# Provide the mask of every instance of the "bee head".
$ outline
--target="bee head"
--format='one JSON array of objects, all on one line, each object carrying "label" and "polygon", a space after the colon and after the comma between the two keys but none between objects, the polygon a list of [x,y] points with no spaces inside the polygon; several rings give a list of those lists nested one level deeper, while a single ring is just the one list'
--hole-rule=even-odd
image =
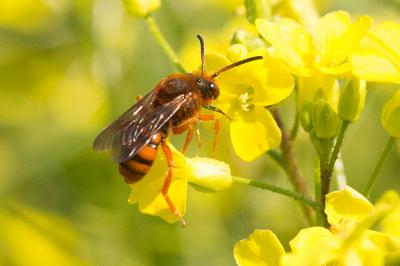
[{"label": "bee head", "polygon": [[213,79],[208,79],[204,77],[200,76],[196,76],[196,83],[201,93],[201,96],[203,100],[206,105],[217,98],[219,97],[220,91],[218,86]]}]

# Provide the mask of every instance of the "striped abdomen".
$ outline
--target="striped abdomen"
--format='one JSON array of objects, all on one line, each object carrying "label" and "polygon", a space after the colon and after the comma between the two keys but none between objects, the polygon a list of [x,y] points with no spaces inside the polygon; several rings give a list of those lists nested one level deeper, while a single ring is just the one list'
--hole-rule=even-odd
[{"label": "striped abdomen", "polygon": [[130,184],[138,181],[142,179],[149,171],[153,163],[156,158],[158,147],[161,142],[161,134],[156,134],[152,136],[152,137],[149,143],[145,146],[133,157],[129,160],[119,164],[119,173],[123,176],[126,183]]}]

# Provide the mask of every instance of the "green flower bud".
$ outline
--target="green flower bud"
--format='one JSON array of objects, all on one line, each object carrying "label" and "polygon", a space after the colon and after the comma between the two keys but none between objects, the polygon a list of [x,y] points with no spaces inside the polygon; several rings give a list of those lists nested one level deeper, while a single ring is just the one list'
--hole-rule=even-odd
[{"label": "green flower bud", "polygon": [[252,24],[254,24],[256,19],[259,18],[269,19],[271,16],[271,6],[270,1],[266,0],[245,0],[246,14],[247,20]]},{"label": "green flower bud", "polygon": [[198,157],[192,159],[186,158],[186,162],[187,164],[186,169],[189,174],[188,176],[188,180],[193,187],[197,190],[204,192],[218,192],[224,190],[232,185],[232,178],[229,165],[223,162],[208,158],[202,158]]},{"label": "green flower bud", "polygon": [[338,133],[341,125],[341,121],[337,114],[333,110],[329,104],[325,100],[321,99],[314,104],[313,114],[312,118],[315,134],[320,138],[331,138],[336,137]]},{"label": "green flower bud", "polygon": [[150,13],[156,10],[160,7],[161,1],[159,0],[122,0],[123,3],[128,14],[134,17],[140,18],[145,17]]},{"label": "green flower bud", "polygon": [[338,109],[338,113],[341,118],[346,121],[351,122],[355,122],[359,117],[364,107],[365,100],[366,96],[366,82],[363,80],[355,79],[351,79],[345,84],[341,91],[339,100]]},{"label": "green flower bud", "polygon": [[306,101],[304,102],[303,102],[300,109],[299,118],[302,127],[306,132],[310,132],[312,130],[313,126],[313,122],[312,120],[314,105],[312,101]]},{"label": "green flower bud", "polygon": [[399,89],[385,105],[384,104],[383,111],[381,117],[381,122],[384,128],[389,135],[396,138],[400,138],[400,91]]}]

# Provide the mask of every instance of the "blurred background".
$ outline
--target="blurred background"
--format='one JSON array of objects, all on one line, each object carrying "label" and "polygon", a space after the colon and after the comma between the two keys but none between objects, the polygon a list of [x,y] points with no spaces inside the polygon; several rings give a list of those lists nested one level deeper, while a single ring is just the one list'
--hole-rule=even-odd
[{"label": "blurred background", "polygon": [[[117,167],[110,162],[106,154],[96,154],[91,147],[94,137],[110,122],[134,103],[136,95],[148,92],[162,78],[175,71],[142,21],[130,18],[125,14],[120,1],[100,0],[2,0],[0,6],[0,265],[234,265],[233,246],[237,241],[246,237],[255,229],[272,229],[285,245],[306,224],[296,201],[269,192],[237,186],[217,194],[204,194],[189,188],[186,220],[189,226],[183,229],[179,224],[169,225],[159,218],[141,214],[135,205],[128,205],[129,188],[118,174]],[[165,0],[154,16],[167,38],[184,59],[190,54],[199,55],[196,34],[202,34],[209,50],[222,49],[228,46],[233,31],[232,24],[246,26],[245,18],[237,16],[243,13],[242,1],[199,1]],[[345,138],[342,155],[349,184],[357,189],[362,189],[388,137],[380,126],[380,114],[383,104],[392,94],[396,86],[370,85],[366,108],[359,123],[350,127]],[[267,155],[252,163],[244,163],[234,155],[228,137],[222,137],[217,158],[231,164],[234,175],[255,178],[290,188],[288,180],[284,173]],[[368,14],[372,16],[376,24],[384,19],[399,21],[400,1],[362,0],[354,1],[330,0],[317,3],[321,14],[338,9],[348,10],[352,15]],[[373,195],[373,201],[387,188],[400,189],[400,147],[398,143],[386,164]],[[297,156],[312,190],[314,155],[307,136],[301,131],[296,143]],[[206,156],[211,150],[212,128],[206,125],[202,130],[204,145],[200,150],[192,143],[189,154]],[[294,98],[289,98],[283,104],[283,115],[287,128],[292,123]],[[171,138],[179,147],[184,137]],[[230,136],[225,127],[220,135]],[[183,59],[183,65],[195,68]]]}]

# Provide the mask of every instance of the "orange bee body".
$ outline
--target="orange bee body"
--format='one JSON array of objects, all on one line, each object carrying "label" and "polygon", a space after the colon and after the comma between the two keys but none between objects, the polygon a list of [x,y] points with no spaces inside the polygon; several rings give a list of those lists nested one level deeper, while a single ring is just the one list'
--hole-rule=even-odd
[{"label": "orange bee body", "polygon": [[[218,134],[219,123],[214,115],[204,115],[199,112],[202,107],[224,114],[222,111],[209,104],[219,96],[219,89],[214,79],[221,73],[239,65],[255,60],[262,59],[261,56],[252,57],[229,65],[210,75],[206,75],[204,69],[204,41],[198,36],[201,46],[202,71],[199,73],[173,74],[161,80],[157,86],[106,128],[96,137],[93,146],[96,151],[111,150],[111,160],[119,164],[119,172],[124,178],[125,182],[130,183],[138,182],[148,173],[157,155],[157,148],[161,145],[167,159],[168,167],[168,172],[161,191],[170,208],[180,219],[184,226],[185,222],[168,195],[168,189],[172,181],[173,162],[172,153],[165,140],[169,134],[179,134],[188,131],[183,148],[184,153],[192,138],[193,128],[198,121],[215,121],[215,134]],[[216,142],[214,137],[214,150]]]}]

